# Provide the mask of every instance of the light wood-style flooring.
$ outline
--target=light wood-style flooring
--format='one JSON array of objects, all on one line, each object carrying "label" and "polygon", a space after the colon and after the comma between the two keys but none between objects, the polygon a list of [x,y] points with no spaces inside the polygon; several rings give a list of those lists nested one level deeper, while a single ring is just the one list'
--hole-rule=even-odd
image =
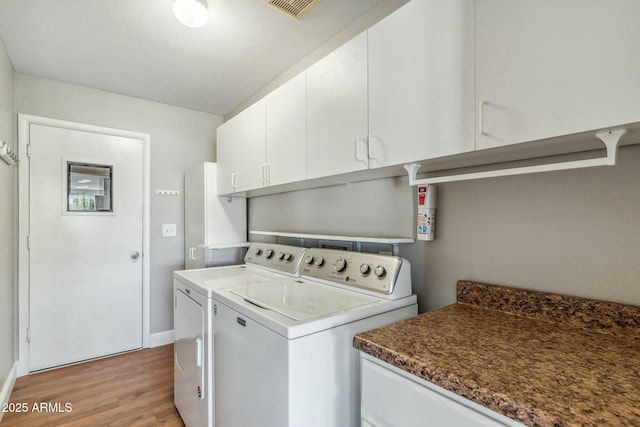
[{"label": "light wood-style flooring", "polygon": [[[9,405],[18,404],[23,408],[27,408],[27,412],[5,412],[1,422],[2,427],[18,426],[22,427],[57,426],[184,426],[173,403],[173,344],[151,349],[146,349],[17,378]],[[44,411],[37,411],[41,406]]]}]

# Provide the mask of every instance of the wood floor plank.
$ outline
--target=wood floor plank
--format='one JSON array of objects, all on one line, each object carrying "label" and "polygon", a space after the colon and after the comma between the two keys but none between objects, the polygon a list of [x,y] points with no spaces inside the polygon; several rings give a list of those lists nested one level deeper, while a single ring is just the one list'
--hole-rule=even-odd
[{"label": "wood floor plank", "polygon": [[10,404],[26,406],[27,412],[5,412],[2,421],[2,427],[21,426],[37,427],[46,426],[84,427],[89,426],[154,426],[158,425],[184,427],[183,423],[173,403],[173,344],[124,354],[34,374],[18,378],[10,398]]}]

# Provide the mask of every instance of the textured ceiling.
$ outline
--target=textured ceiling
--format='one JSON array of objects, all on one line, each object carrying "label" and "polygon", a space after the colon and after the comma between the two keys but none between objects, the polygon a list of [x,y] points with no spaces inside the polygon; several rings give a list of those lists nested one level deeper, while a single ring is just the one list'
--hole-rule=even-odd
[{"label": "textured ceiling", "polygon": [[189,29],[176,20],[171,10],[173,0],[0,0],[0,32],[15,71],[216,114],[224,115],[374,7],[385,0],[322,0],[298,21],[259,0],[209,0],[210,20],[204,28]]}]

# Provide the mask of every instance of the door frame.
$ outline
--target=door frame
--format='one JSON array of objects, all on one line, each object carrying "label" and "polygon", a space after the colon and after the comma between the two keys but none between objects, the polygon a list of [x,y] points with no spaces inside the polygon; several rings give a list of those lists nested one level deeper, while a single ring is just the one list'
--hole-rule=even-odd
[{"label": "door frame", "polygon": [[30,302],[29,297],[30,275],[30,259],[28,245],[28,238],[30,230],[30,168],[27,145],[30,141],[30,125],[33,124],[73,130],[90,132],[141,140],[143,144],[143,195],[142,278],[142,345],[144,349],[150,347],[150,196],[150,138],[149,134],[55,119],[25,114],[18,114],[18,151],[19,155],[18,188],[18,239],[17,246],[18,250],[17,335],[18,353],[17,368],[17,376],[23,376],[30,373],[30,348],[27,335],[30,322]]}]

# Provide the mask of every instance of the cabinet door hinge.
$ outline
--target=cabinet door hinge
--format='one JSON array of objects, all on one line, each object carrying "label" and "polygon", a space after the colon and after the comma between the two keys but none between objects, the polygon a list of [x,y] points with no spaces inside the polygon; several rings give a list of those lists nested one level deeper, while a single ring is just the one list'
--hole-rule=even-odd
[{"label": "cabinet door hinge", "polygon": [[27,144],[26,147],[26,154],[29,159],[31,156],[31,144]]},{"label": "cabinet door hinge", "polygon": [[27,328],[27,342],[30,342],[31,340],[31,329],[29,328]]},{"label": "cabinet door hinge", "polygon": [[29,250],[31,249],[30,236],[29,234],[27,237],[27,249]]}]

